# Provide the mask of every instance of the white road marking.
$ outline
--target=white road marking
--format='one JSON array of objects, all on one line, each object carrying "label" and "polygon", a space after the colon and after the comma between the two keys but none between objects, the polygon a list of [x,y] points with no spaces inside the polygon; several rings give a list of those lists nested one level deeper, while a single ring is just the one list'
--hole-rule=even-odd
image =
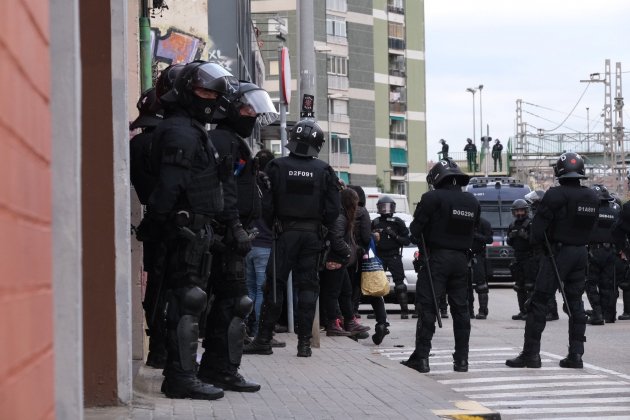
[{"label": "white road marking", "polygon": [[[537,408],[515,409],[507,409],[501,410],[501,415],[540,414],[557,414],[578,412],[585,413],[617,412],[621,412],[630,413],[630,406],[597,406],[593,407],[589,406],[590,407],[551,407]],[[597,416],[597,420],[601,417]]]},{"label": "white road marking", "polygon": [[626,403],[630,402],[630,397],[604,397],[602,398],[570,398],[548,399],[515,400],[485,401],[483,405],[491,407],[512,406],[545,405],[559,405],[582,404],[603,404]]},{"label": "white road marking", "polygon": [[[627,387],[594,389],[578,389],[556,390],[548,390],[544,392],[544,397],[559,396],[591,395],[594,394],[618,394],[630,395],[630,388],[626,386]],[[493,393],[487,394],[471,394],[466,396],[473,399],[493,399],[504,398],[527,397],[541,397],[541,391],[525,391],[523,392]]]},{"label": "white road marking", "polygon": [[605,375],[583,374],[585,375],[560,375],[538,376],[521,376],[490,377],[459,379],[439,380],[438,382],[445,384],[456,384],[479,383],[507,382],[518,381],[554,380],[583,379],[588,379],[605,378]]},{"label": "white road marking", "polygon": [[[604,380],[600,381],[589,381],[567,382],[534,383],[526,384],[527,387],[536,389],[545,388],[571,387],[594,386],[613,386],[628,385],[628,382],[611,380]],[[507,384],[483,386],[477,386],[453,388],[456,392],[465,392],[492,391],[499,390],[522,389],[525,385],[520,383],[515,384]]]}]

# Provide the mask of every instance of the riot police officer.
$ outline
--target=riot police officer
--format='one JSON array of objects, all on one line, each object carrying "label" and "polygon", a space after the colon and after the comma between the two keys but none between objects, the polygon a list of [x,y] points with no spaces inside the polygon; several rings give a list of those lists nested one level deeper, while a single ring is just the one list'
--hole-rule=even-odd
[{"label": "riot police officer", "polygon": [[533,368],[541,368],[540,349],[541,336],[545,326],[549,299],[559,285],[564,288],[567,309],[571,315],[569,319],[569,347],[567,357],[560,361],[560,368],[583,368],[582,356],[584,351],[586,317],[582,300],[584,289],[586,261],[588,256],[586,247],[591,231],[597,220],[599,208],[599,198],[592,189],[580,185],[580,179],[585,179],[584,161],[577,153],[568,152],[561,155],[556,164],[554,171],[560,185],[549,189],[544,196],[533,219],[531,231],[532,241],[545,245],[547,253],[541,260],[526,321],[523,350],[517,357],[506,361],[506,366],[518,368],[528,367]]},{"label": "riot police officer", "polygon": [[[149,167],[151,146],[154,130],[162,120],[162,111],[158,102],[155,88],[151,88],[143,92],[137,104],[139,115],[129,126],[130,130],[141,129],[142,131],[130,139],[130,179],[141,205],[147,205],[149,196],[156,183],[156,179]],[[166,361],[166,342],[163,318],[160,314],[163,310],[163,301],[160,297],[161,293],[162,280],[155,271],[155,265],[158,255],[164,252],[161,242],[144,241],[143,246],[143,269],[147,274],[147,282],[144,298],[142,303],[147,327],[146,333],[149,338],[149,351],[147,357],[146,366],[163,369]]]},{"label": "riot police officer", "polygon": [[617,264],[617,254],[613,238],[613,227],[620,214],[620,207],[614,202],[606,187],[600,184],[594,184],[591,188],[598,196],[600,200],[599,215],[588,246],[589,253],[587,275],[585,289],[592,311],[587,322],[592,325],[602,325],[606,322],[611,323],[615,322],[616,314],[617,287],[615,283],[615,272]]},{"label": "riot police officer", "polygon": [[[203,346],[205,350],[200,363],[198,376],[202,381],[229,390],[244,392],[257,392],[261,385],[245,380],[238,372],[242,356],[245,333],[245,321],[253,308],[253,301],[249,298],[245,278],[245,255],[250,251],[250,238],[245,230],[261,215],[261,205],[257,182],[257,168],[252,151],[244,139],[251,135],[256,124],[267,125],[275,120],[278,115],[267,92],[253,83],[241,82],[235,94],[225,96],[215,116],[217,127],[208,134],[221,159],[226,158],[231,170],[231,177],[235,177],[236,195],[237,199],[235,203],[224,202],[224,210],[214,221],[213,228],[217,241],[221,235],[221,242],[214,247],[208,295],[213,294],[214,299],[206,320]],[[229,227],[235,225],[243,226],[235,230]]]},{"label": "riot police officer", "polygon": [[419,305],[416,335],[416,347],[410,358],[401,363],[422,373],[430,372],[428,359],[437,316],[438,316],[436,299],[446,293],[451,309],[455,342],[455,351],[453,355],[453,367],[455,371],[464,372],[468,371],[468,361],[470,326],[470,317],[468,305],[468,269],[469,251],[472,246],[475,225],[479,224],[480,206],[476,198],[468,192],[463,192],[461,187],[468,184],[470,177],[462,172],[455,162],[447,158],[435,164],[427,176],[427,183],[434,189],[423,194],[414,212],[414,219],[410,226],[411,236],[425,242],[427,249],[419,252],[426,252],[429,260],[429,266],[419,275],[416,296]]},{"label": "riot police officer", "polygon": [[[472,253],[472,257],[469,262],[471,274],[469,288],[469,300],[470,316],[476,319],[486,319],[488,315],[489,289],[486,273],[486,244],[491,244],[493,240],[493,233],[490,223],[481,216],[479,222],[474,231],[473,242],[471,249]],[[479,302],[479,312],[474,316],[474,298],[473,289],[477,293]]]},{"label": "riot police officer", "polygon": [[510,268],[514,281],[514,290],[516,291],[519,310],[517,314],[512,316],[512,320],[526,320],[526,302],[533,289],[538,264],[534,262],[532,245],[530,243],[531,219],[529,216],[530,207],[525,199],[517,199],[512,203],[511,210],[514,220],[509,226],[507,232],[507,244],[513,248],[515,259]]},{"label": "riot police officer", "polygon": [[298,293],[297,330],[298,340],[297,357],[310,357],[312,353],[310,343],[317,299],[319,294],[318,264],[323,248],[324,229],[334,223],[339,213],[340,201],[338,179],[330,166],[317,157],[325,140],[323,131],[314,120],[306,119],[298,122],[291,130],[287,147],[290,152],[289,156],[273,159],[267,166],[266,171],[271,183],[273,200],[272,220],[268,220],[268,224],[273,227],[276,238],[267,268],[263,303],[257,335],[253,341],[245,347],[245,354],[272,354],[271,342],[274,326],[281,315],[284,293],[290,271]]},{"label": "riot police officer", "polygon": [[616,265],[617,269],[616,272],[618,287],[622,291],[623,305],[623,313],[619,315],[618,320],[630,320],[630,274],[628,271],[628,257],[630,254],[630,246],[628,240],[628,236],[630,233],[630,201],[622,205],[619,217],[613,229],[613,236],[618,254],[617,255]]},{"label": "riot police officer", "polygon": [[372,221],[372,231],[378,233],[378,240],[376,244],[376,254],[381,259],[384,269],[390,272],[395,285],[394,289],[396,297],[401,308],[401,319],[408,319],[409,312],[408,305],[407,287],[404,282],[405,278],[404,270],[401,257],[402,247],[410,244],[409,231],[403,220],[393,215],[396,209],[396,203],[390,196],[382,196],[377,202],[377,212],[381,215]]},{"label": "riot police officer", "polygon": [[173,89],[159,99],[170,103],[164,120],[155,130],[152,151],[158,158],[158,183],[149,198],[148,212],[138,229],[138,238],[151,240],[162,235],[167,248],[164,271],[164,280],[168,290],[167,299],[167,359],[162,390],[169,398],[217,399],[223,396],[223,390],[199,381],[196,376],[196,357],[199,333],[198,326],[199,318],[207,303],[206,287],[209,273],[210,247],[214,238],[209,221],[223,211],[223,192],[221,183],[226,174],[220,170],[218,155],[209,140],[205,124],[211,122],[218,99],[238,85],[238,81],[227,71],[219,65],[205,62],[194,62],[187,65],[176,78]]},{"label": "riot police officer", "polygon": [[[531,277],[531,285],[527,291],[528,297],[530,297],[533,291],[533,287],[542,256],[544,255],[544,248],[542,243],[531,243],[532,256],[528,266]],[[526,201],[530,206],[531,214],[530,218],[533,218],[541,201],[544,196],[545,192],[541,190],[534,190],[524,196]],[[548,303],[548,310],[546,318],[547,321],[555,321],[559,319],[558,310],[558,306],[555,293],[553,293]],[[517,319],[526,320],[526,315],[522,318],[515,318],[513,315],[513,319]],[[527,309],[528,305],[527,303],[524,308]],[[528,229],[531,230],[531,223]]]}]

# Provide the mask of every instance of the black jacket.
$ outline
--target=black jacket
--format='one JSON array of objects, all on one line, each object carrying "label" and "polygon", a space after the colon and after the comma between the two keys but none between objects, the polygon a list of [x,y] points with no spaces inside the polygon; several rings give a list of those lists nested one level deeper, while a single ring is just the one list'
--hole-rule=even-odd
[{"label": "black jacket", "polygon": [[348,265],[354,258],[351,245],[353,242],[351,236],[353,232],[346,232],[348,222],[344,213],[341,211],[334,223],[330,224],[327,238],[330,242],[330,251],[326,260],[340,263],[343,265]]}]

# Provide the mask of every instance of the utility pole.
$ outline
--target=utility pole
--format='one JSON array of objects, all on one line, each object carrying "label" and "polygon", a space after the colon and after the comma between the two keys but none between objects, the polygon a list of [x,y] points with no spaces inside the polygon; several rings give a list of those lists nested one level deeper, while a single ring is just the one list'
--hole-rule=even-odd
[{"label": "utility pole", "polygon": [[615,161],[620,165],[619,170],[617,175],[619,183],[619,192],[625,197],[628,190],[628,181],[627,174],[626,157],[624,147],[623,105],[624,106],[622,90],[622,79],[621,62],[616,62],[616,91],[614,101],[615,99],[615,133],[616,145],[619,151],[620,159]]}]

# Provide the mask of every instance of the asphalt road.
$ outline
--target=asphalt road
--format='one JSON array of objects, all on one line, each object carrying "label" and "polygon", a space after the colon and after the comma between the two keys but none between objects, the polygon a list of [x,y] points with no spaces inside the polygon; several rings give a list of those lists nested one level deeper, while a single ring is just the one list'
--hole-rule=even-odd
[{"label": "asphalt road", "polygon": [[[516,293],[509,287],[490,289],[489,317],[485,320],[472,320],[470,347],[470,371],[466,373],[453,373],[452,368],[453,337],[451,318],[443,319],[443,329],[436,328],[430,361],[431,371],[428,375],[465,396],[500,412],[503,419],[587,418],[608,419],[630,419],[630,321],[620,321],[602,326],[587,325],[584,361],[585,369],[561,369],[557,362],[566,355],[568,340],[568,319],[565,313],[560,313],[560,320],[548,322],[542,337],[541,352],[543,369],[513,369],[504,365],[505,360],[519,354],[523,341],[524,321],[512,321],[511,316],[517,312]],[[392,360],[406,360],[413,350],[415,334],[416,319],[401,320],[396,305],[387,304],[391,332],[380,346],[372,350]],[[372,326],[373,320],[367,320],[364,314],[362,322]],[[622,313],[622,301],[618,300],[618,314]],[[365,340],[365,345],[372,345],[371,340]],[[559,306],[563,300],[558,293]],[[585,307],[590,307],[585,296]]]}]

